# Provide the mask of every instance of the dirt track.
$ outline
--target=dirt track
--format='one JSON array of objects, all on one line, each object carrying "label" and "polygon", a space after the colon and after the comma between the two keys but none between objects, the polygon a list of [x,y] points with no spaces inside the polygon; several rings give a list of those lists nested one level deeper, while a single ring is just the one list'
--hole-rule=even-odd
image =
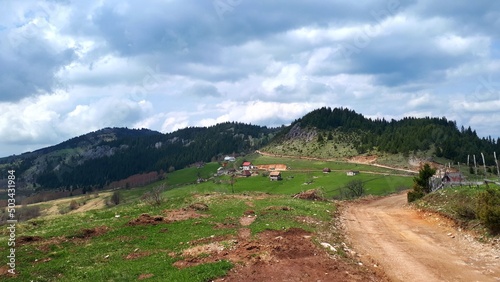
[{"label": "dirt track", "polygon": [[347,234],[355,250],[366,264],[373,265],[383,269],[387,276],[393,281],[500,281],[500,251],[489,245],[478,243],[469,235],[459,232],[450,226],[445,219],[413,210],[406,206],[406,193],[362,203],[350,204],[344,211],[343,219]]}]

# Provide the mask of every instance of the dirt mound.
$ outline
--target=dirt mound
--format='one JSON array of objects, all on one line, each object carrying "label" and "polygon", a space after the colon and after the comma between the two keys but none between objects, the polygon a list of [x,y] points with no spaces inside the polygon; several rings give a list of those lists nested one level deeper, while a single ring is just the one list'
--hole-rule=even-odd
[{"label": "dirt mound", "polygon": [[321,196],[321,191],[320,191],[316,189],[311,189],[313,190],[308,190],[294,195],[293,198],[297,199],[301,199],[312,200],[316,201],[317,200],[322,201],[326,200]]},{"label": "dirt mound", "polygon": [[43,240],[42,239],[42,237],[38,236],[21,236],[17,238],[16,243],[20,245],[27,244],[39,241]]},{"label": "dirt mound", "polygon": [[165,223],[167,221],[161,216],[152,216],[148,214],[141,214],[139,217],[128,222],[128,225],[132,226],[139,225],[156,225],[161,223]]},{"label": "dirt mound", "polygon": [[207,204],[201,203],[195,203],[191,205],[190,204],[189,208],[194,210],[201,211],[207,211],[209,208]]},{"label": "dirt mound", "polygon": [[69,237],[75,238],[86,239],[98,236],[106,233],[109,229],[107,226],[101,226],[97,227],[89,229],[82,229],[74,235]]},{"label": "dirt mound", "polygon": [[288,206],[270,206],[266,208],[263,210],[268,211],[276,211],[280,210],[285,211],[291,211],[294,209]]},{"label": "dirt mound", "polygon": [[[179,210],[164,210],[163,212],[165,215],[165,220],[168,222],[182,221],[185,220],[197,218],[202,218],[209,217],[209,215],[196,213],[196,210],[190,209],[181,209]],[[208,205],[207,208],[208,210]]]}]

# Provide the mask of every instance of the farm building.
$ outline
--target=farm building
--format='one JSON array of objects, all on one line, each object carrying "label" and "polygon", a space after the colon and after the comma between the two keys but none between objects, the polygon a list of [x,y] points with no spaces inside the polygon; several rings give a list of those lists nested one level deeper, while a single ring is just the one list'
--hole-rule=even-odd
[{"label": "farm building", "polygon": [[246,177],[250,177],[251,175],[251,171],[249,170],[243,170],[242,172],[242,176]]},{"label": "farm building", "polygon": [[252,162],[245,161],[247,162],[243,162],[242,166],[243,170],[248,170],[253,169],[253,167],[251,163]]},{"label": "farm building", "polygon": [[353,170],[351,170],[346,173],[348,177],[349,176],[354,176],[360,173],[358,172],[360,171]]},{"label": "farm building", "polygon": [[461,173],[459,172],[446,172],[442,178],[442,180],[444,183],[455,184],[461,183],[464,179]]},{"label": "farm building", "polygon": [[323,171],[323,173],[330,173],[331,171],[331,169],[329,168],[324,168]]},{"label": "farm building", "polygon": [[230,156],[226,156],[224,159],[224,161],[228,161],[233,162],[236,160],[235,157]]},{"label": "farm building", "polygon": [[274,171],[269,174],[269,176],[271,181],[277,181],[282,179],[281,174],[282,173],[278,171]]}]

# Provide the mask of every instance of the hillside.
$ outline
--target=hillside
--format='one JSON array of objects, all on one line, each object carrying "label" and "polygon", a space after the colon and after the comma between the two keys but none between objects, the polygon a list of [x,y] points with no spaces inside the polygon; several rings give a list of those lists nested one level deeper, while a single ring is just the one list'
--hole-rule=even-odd
[{"label": "hillside", "polygon": [[[500,151],[500,139],[486,138],[479,138],[472,128],[457,128],[456,123],[445,118],[404,118],[400,120],[370,119],[354,111],[343,108],[322,108],[313,111],[296,120],[289,127],[273,128],[229,122],[209,127],[192,127],[165,134],[145,129],[137,130],[122,128],[107,128],[71,139],[60,144],[32,152],[0,159],[0,172],[4,176],[7,169],[15,169],[19,182],[19,188],[26,186],[30,191],[47,189],[72,190],[77,189],[86,190],[107,187],[110,183],[131,177],[136,179],[143,178],[154,180],[167,172],[186,167],[195,163],[221,160],[226,154],[243,155],[257,149],[271,154],[326,159],[347,160],[361,156],[380,163],[393,166],[407,166],[412,159],[429,160],[445,163],[452,162],[465,164],[469,158],[469,166],[473,166],[473,156],[475,155],[478,167],[484,165],[480,153],[484,153],[487,168],[486,177],[498,174],[493,154]],[[480,177],[485,175],[484,170],[479,168]]]},{"label": "hillside", "polygon": [[122,128],[107,128],[74,138],[57,145],[32,152],[0,159],[0,169],[3,173],[8,169],[15,169],[18,179],[24,181],[27,187],[38,189],[87,189],[101,188],[114,181],[120,180],[136,174],[156,172],[160,175],[165,172],[185,167],[196,162],[207,162],[221,158],[226,154],[243,154],[265,145],[272,137],[276,129],[238,123],[223,123],[210,127],[194,127],[182,129],[172,133],[165,134],[145,129],[138,130]]},{"label": "hillside", "polygon": [[399,120],[370,119],[352,110],[341,108],[322,108],[311,112],[294,122],[284,130],[267,146],[262,150],[275,154],[329,158],[349,158],[363,154],[370,155],[389,155],[402,154],[406,159],[414,155],[437,158],[441,158],[457,162],[466,163],[469,155],[471,166],[474,154],[478,163],[482,165],[481,153],[484,153],[487,166],[491,166],[491,173],[496,168],[493,153],[500,152],[500,139],[484,138],[479,138],[476,132],[469,127],[458,129],[456,123],[445,118],[416,118],[410,117]]}]

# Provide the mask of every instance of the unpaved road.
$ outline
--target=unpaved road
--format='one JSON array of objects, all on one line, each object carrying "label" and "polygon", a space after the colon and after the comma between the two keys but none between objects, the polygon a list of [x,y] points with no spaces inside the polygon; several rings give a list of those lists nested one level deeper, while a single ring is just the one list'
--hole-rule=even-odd
[{"label": "unpaved road", "polygon": [[360,256],[362,261],[367,264],[376,265],[383,270],[390,280],[396,281],[500,281],[500,252],[490,245],[482,244],[476,241],[469,235],[459,232],[434,215],[426,215],[421,212],[406,207],[406,193],[370,201],[351,204],[344,210],[343,216],[345,229],[354,249]]}]

